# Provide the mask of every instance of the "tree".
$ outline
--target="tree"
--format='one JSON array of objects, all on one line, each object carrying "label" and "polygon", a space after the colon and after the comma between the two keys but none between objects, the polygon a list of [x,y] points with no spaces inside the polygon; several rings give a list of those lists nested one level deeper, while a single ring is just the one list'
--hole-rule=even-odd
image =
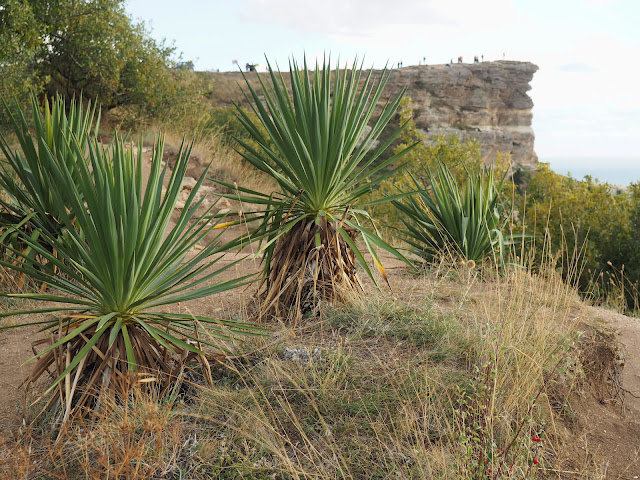
[{"label": "tree", "polygon": [[[626,290],[623,295],[617,294],[623,304],[626,299],[627,306],[633,308],[638,300],[638,281],[640,277],[640,257],[638,253],[638,228],[640,217],[640,188],[636,184],[619,193],[611,184],[601,183],[587,175],[582,181],[552,172],[548,164],[541,163],[527,188],[526,205],[519,209],[526,212],[526,221],[530,233],[548,232],[550,253],[563,252],[566,260],[562,266],[565,277],[575,276],[576,261],[584,273],[577,279],[581,289],[604,299],[622,288]],[[623,271],[625,281],[620,285]],[[537,253],[541,254],[539,247]]]},{"label": "tree", "polygon": [[14,99],[23,104],[27,102],[29,89],[40,90],[45,79],[40,76],[37,71],[37,53],[40,49],[41,41],[39,33],[40,27],[35,17],[30,3],[17,0],[6,0],[0,7],[0,94],[10,102]]},{"label": "tree", "polygon": [[126,14],[123,0],[10,0],[0,11],[1,34],[0,59],[4,77],[10,74],[0,85],[9,84],[14,86],[3,90],[3,94],[25,93],[30,87],[38,90],[44,84],[48,94],[61,93],[68,99],[81,92],[85,98],[98,101],[107,109],[123,105],[136,105],[146,113],[157,115],[160,108],[178,93],[178,78],[169,67],[175,49],[151,38],[144,24],[135,24]]}]

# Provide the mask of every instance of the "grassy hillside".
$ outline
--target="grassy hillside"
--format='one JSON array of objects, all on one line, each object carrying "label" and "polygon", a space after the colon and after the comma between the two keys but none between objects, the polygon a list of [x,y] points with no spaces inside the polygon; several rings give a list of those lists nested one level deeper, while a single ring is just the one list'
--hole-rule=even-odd
[{"label": "grassy hillside", "polygon": [[[0,455],[3,478],[101,478],[109,472],[110,478],[284,478],[586,478],[604,478],[603,465],[607,459],[610,473],[624,471],[623,458],[613,459],[607,452],[591,453],[599,447],[587,421],[596,408],[617,411],[616,399],[609,400],[609,371],[614,365],[617,347],[592,313],[551,269],[538,274],[515,268],[504,275],[444,263],[425,275],[410,274],[401,267],[391,268],[394,296],[367,286],[366,296],[339,308],[328,308],[298,327],[269,324],[275,335],[243,344],[238,355],[219,362],[213,372],[215,388],[192,382],[197,377],[187,371],[170,398],[158,399],[134,393],[124,402],[106,399],[95,423],[77,425],[63,432],[57,444],[46,417],[4,439]],[[224,313],[235,318],[242,316],[252,289]],[[193,314],[202,313],[202,304],[184,305]],[[583,439],[587,449],[578,448],[577,439]]]}]

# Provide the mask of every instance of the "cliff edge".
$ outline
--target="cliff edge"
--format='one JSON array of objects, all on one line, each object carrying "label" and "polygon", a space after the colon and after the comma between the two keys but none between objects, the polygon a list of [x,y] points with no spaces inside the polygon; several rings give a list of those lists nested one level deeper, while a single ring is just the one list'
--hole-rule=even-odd
[{"label": "cliff edge", "polygon": [[[416,124],[428,136],[434,137],[440,134],[457,134],[461,139],[475,138],[481,143],[483,156],[489,161],[493,161],[498,152],[510,154],[514,165],[529,170],[536,170],[537,158],[534,149],[534,133],[531,126],[533,102],[527,93],[531,88],[529,83],[538,67],[530,62],[503,61],[476,63],[455,63],[450,65],[412,66],[392,70],[384,95],[385,99],[406,87],[415,115]],[[239,85],[245,84],[240,72],[208,73],[213,81],[209,99],[214,106],[232,106],[234,102],[246,104]],[[248,73],[247,78],[254,88],[261,89],[255,73]],[[262,77],[266,80],[266,73],[259,73]],[[381,75],[380,69],[373,74]]]},{"label": "cliff edge", "polygon": [[463,139],[475,137],[481,143],[483,156],[492,161],[498,152],[510,154],[514,164],[528,170],[536,170],[537,156],[534,150],[534,133],[531,126],[533,101],[527,93],[531,89],[530,82],[538,67],[530,62],[503,61],[476,63],[455,63],[450,65],[412,66],[393,70],[387,88],[388,93],[395,93],[406,85],[417,126],[428,136],[443,134],[456,134]]}]

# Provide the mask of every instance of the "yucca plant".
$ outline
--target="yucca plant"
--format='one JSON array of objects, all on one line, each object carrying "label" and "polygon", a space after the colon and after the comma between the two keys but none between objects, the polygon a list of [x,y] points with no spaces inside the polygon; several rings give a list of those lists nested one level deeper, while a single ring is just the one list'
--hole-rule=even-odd
[{"label": "yucca plant", "polygon": [[[33,214],[29,223],[54,234],[59,231],[63,222],[55,213],[54,198],[66,196],[67,192],[60,190],[58,185],[48,183],[48,172],[43,171],[50,161],[63,162],[72,174],[75,175],[74,162],[87,160],[86,154],[79,158],[72,149],[69,141],[72,137],[82,150],[88,149],[89,140],[97,134],[100,122],[100,113],[89,103],[85,110],[81,100],[72,99],[68,107],[60,95],[51,103],[45,98],[43,116],[36,95],[31,96],[32,123],[31,128],[22,111],[15,115],[11,114],[6,102],[2,100],[20,148],[14,151],[4,136],[0,135],[0,148],[6,160],[0,163],[0,189],[4,190],[7,198],[0,198],[0,204],[6,212],[2,218],[5,225],[18,223],[28,215]],[[52,155],[52,159],[45,161],[40,157]],[[29,134],[32,127],[35,135]]]},{"label": "yucca plant", "polygon": [[[395,173],[395,168],[390,168],[406,151],[380,161],[380,156],[401,132],[402,127],[377,145],[381,133],[396,111],[404,92],[378,106],[389,75],[386,68],[375,81],[372,71],[363,76],[362,64],[331,72],[328,58],[311,73],[305,60],[302,69],[294,59],[289,62],[290,92],[283,75],[273,69],[268,60],[269,82],[258,76],[262,90],[257,92],[246,79],[246,97],[263,128],[259,128],[242,109],[238,108],[239,119],[255,144],[237,138],[242,156],[255,167],[273,178],[280,188],[270,195],[220,182],[237,192],[228,197],[265,207],[245,216],[245,220],[256,221],[259,225],[238,241],[259,240],[264,262],[261,311],[287,316],[315,309],[321,300],[334,301],[344,293],[361,288],[356,273],[357,262],[376,281],[356,240],[360,236],[378,269],[387,279],[375,248],[381,248],[403,259],[401,254],[381,239],[376,231],[365,228],[369,217],[360,198],[374,186]],[[377,108],[380,115],[371,120]]]},{"label": "yucca plant", "polygon": [[[0,204],[0,233],[17,224],[36,241],[44,230],[52,237],[56,237],[60,234],[63,224],[60,215],[67,216],[67,212],[55,213],[54,197],[64,197],[67,192],[48,182],[48,173],[42,170],[47,163],[42,161],[40,156],[52,154],[55,161],[63,162],[74,172],[73,164],[77,161],[85,161],[86,156],[78,158],[70,148],[69,139],[73,137],[83,150],[87,149],[90,138],[98,133],[100,113],[89,103],[87,109],[83,108],[82,99],[78,101],[74,99],[70,102],[68,113],[64,100],[59,96],[51,103],[45,98],[44,115],[41,116],[37,96],[31,96],[32,125],[30,125],[21,110],[15,115],[10,112],[6,102],[2,101],[18,142],[19,150],[12,149],[6,138],[0,134],[0,149],[6,158],[0,161]],[[25,254],[37,259],[35,251],[19,240],[18,236],[15,232],[4,240],[20,250]],[[19,290],[25,285],[28,276],[19,274],[16,284]],[[35,135],[30,135],[30,126],[34,129]]]},{"label": "yucca plant", "polygon": [[466,260],[479,263],[488,258],[497,259],[500,263],[504,261],[505,247],[521,236],[503,233],[507,223],[500,197],[507,173],[496,183],[494,166],[467,171],[467,178],[461,186],[448,167],[440,162],[435,175],[431,170],[427,170],[422,178],[409,173],[417,194],[400,199],[393,199],[392,203],[400,212],[405,228],[400,230],[402,239],[410,246],[409,250],[423,261],[431,262],[436,255],[447,251],[461,257]]},{"label": "yucca plant", "polygon": [[[20,250],[7,246],[15,260],[0,262],[4,267],[25,273],[55,289],[51,294],[27,293],[4,296],[61,304],[5,313],[0,316],[43,312],[56,314],[51,319],[39,322],[52,339],[34,359],[35,364],[26,382],[28,386],[52,371],[54,379],[44,394],[52,394],[44,408],[59,400],[64,408],[63,421],[73,414],[84,415],[100,391],[119,390],[128,380],[148,382],[162,392],[172,386],[187,360],[198,358],[208,370],[204,346],[225,350],[235,336],[262,333],[261,329],[240,321],[223,320],[166,311],[167,306],[229,290],[246,282],[246,277],[215,282],[218,275],[234,264],[222,265],[216,240],[195,253],[192,248],[220,226],[211,220],[210,209],[202,214],[195,213],[203,206],[204,197],[196,202],[196,196],[205,176],[201,177],[192,191],[174,226],[170,224],[190,156],[190,147],[181,147],[175,166],[163,188],[168,167],[162,167],[163,141],[157,140],[152,155],[150,172],[144,189],[142,144],[128,149],[124,141],[117,137],[108,148],[95,141],[88,142],[86,151],[73,135],[67,146],[77,159],[73,162],[60,161],[44,142],[39,142],[38,162],[42,185],[57,185],[53,192],[66,191],[65,196],[51,195],[51,211],[62,223],[60,236],[43,230],[40,241],[36,241],[16,227],[22,241],[53,265],[61,275],[56,275],[53,269],[42,269]],[[53,246],[55,253],[43,245],[43,241]],[[33,321],[15,326],[31,325]]]}]

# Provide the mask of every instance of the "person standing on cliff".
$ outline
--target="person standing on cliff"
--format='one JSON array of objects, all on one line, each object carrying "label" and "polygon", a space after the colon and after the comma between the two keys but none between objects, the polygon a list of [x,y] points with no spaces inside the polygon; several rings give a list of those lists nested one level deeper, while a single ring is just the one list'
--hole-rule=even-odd
[{"label": "person standing on cliff", "polygon": [[460,56],[458,58],[458,63],[462,63],[463,62],[463,58],[464,57]]},{"label": "person standing on cliff", "polygon": [[474,57],[474,63],[479,63],[479,60],[477,55],[475,56]]}]

